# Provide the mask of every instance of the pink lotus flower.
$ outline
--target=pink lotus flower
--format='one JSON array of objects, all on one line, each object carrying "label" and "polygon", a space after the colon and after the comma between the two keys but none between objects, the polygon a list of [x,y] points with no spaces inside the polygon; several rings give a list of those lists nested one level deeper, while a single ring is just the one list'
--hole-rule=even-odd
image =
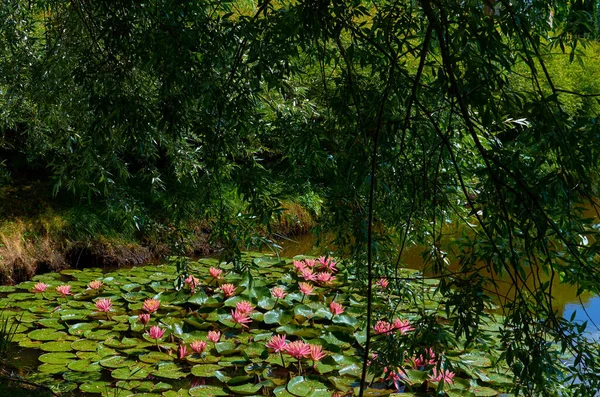
[{"label": "pink lotus flower", "polygon": [[152,326],[148,332],[147,330],[147,333],[150,337],[151,338],[156,340],[161,339],[165,332],[166,331],[158,326]]},{"label": "pink lotus flower", "polygon": [[307,267],[312,268],[316,265],[316,260],[314,259],[304,259],[304,262]]},{"label": "pink lotus flower", "polygon": [[408,320],[401,320],[398,318],[396,318],[393,323],[393,328],[400,332],[402,334],[404,334],[415,329]]},{"label": "pink lotus flower", "polygon": [[215,343],[219,342],[221,334],[220,331],[209,331],[207,335],[207,339],[212,342]]},{"label": "pink lotus flower", "polygon": [[221,289],[223,292],[225,298],[228,298],[234,296],[236,288],[233,284],[230,284],[229,283],[221,285]]},{"label": "pink lotus flower", "polygon": [[333,272],[337,272],[338,270],[336,266],[336,262],[331,258],[327,258],[323,256],[322,256],[318,258],[317,263],[321,269],[328,270],[326,271]]},{"label": "pink lotus flower", "polygon": [[188,277],[184,279],[184,281],[190,288],[193,294],[193,291],[194,293],[196,287],[199,283],[199,279],[193,276],[194,275],[189,275]]},{"label": "pink lotus flower", "polygon": [[298,340],[293,342],[288,343],[285,347],[285,352],[291,356],[299,360],[302,358],[308,357],[310,354],[310,345],[301,340]]},{"label": "pink lotus flower", "polygon": [[159,309],[160,305],[160,300],[152,299],[146,299],[143,304],[142,309],[149,313],[153,313],[155,312]]},{"label": "pink lotus flower", "polygon": [[88,288],[91,289],[97,290],[101,288],[103,284],[102,281],[98,280],[93,280],[88,284]]},{"label": "pink lotus flower", "polygon": [[187,352],[187,348],[185,344],[180,344],[178,348],[178,358],[181,360],[185,358]]},{"label": "pink lotus flower", "polygon": [[95,305],[99,312],[109,312],[112,308],[112,303],[111,299],[100,299],[95,302]]},{"label": "pink lotus flower", "polygon": [[209,270],[209,272],[212,278],[216,279],[220,279],[223,271],[220,269],[213,267],[212,266]]},{"label": "pink lotus flower", "polygon": [[315,274],[313,274],[313,271],[309,268],[303,268],[305,269],[301,270],[301,277],[306,280],[308,281],[315,280]]},{"label": "pink lotus flower", "polygon": [[139,314],[138,318],[140,323],[144,325],[144,326],[147,325],[150,319],[150,314],[144,313],[143,314]]},{"label": "pink lotus flower", "polygon": [[294,267],[300,272],[305,269],[306,265],[304,261],[298,261],[294,260],[293,263]]},{"label": "pink lotus flower", "polygon": [[330,312],[331,312],[333,316],[342,314],[344,311],[343,305],[337,302],[333,301],[332,301],[329,306],[330,306]]},{"label": "pink lotus flower", "polygon": [[240,313],[247,314],[251,313],[254,309],[254,306],[249,302],[244,300],[236,303],[236,310],[240,312]]},{"label": "pink lotus flower", "polygon": [[66,285],[63,285],[56,287],[56,291],[62,295],[63,296],[71,295],[70,291],[71,287],[72,286]]},{"label": "pink lotus flower", "polygon": [[381,278],[376,282],[376,286],[381,287],[379,288],[385,289],[388,287],[389,283],[389,281],[385,278]]},{"label": "pink lotus flower", "polygon": [[399,390],[402,385],[400,383],[401,380],[404,379],[401,373],[404,372],[399,366],[396,370],[390,370],[389,371],[387,367],[384,368],[384,373],[387,373],[386,379],[387,381],[391,381],[393,382],[396,389]]},{"label": "pink lotus flower", "polygon": [[45,291],[49,285],[42,282],[38,282],[40,283],[35,284],[33,288],[32,289],[33,292],[37,293],[41,293]]},{"label": "pink lotus flower", "polygon": [[199,340],[191,343],[190,346],[193,351],[197,353],[201,353],[206,349],[207,343],[204,341],[199,341]]},{"label": "pink lotus flower", "polygon": [[313,291],[313,286],[310,284],[302,282],[301,282],[297,285],[299,285],[299,289],[302,294],[307,295],[311,295]]},{"label": "pink lotus flower", "polygon": [[318,283],[323,284],[330,284],[335,280],[335,276],[333,276],[329,273],[325,272],[319,272],[314,275],[314,278]]},{"label": "pink lotus flower", "polygon": [[274,352],[282,352],[286,351],[287,342],[286,337],[285,335],[274,335],[270,340],[270,341],[265,344],[266,347]]},{"label": "pink lotus flower", "polygon": [[283,288],[279,287],[274,287],[271,291],[272,296],[278,299],[283,299],[286,295],[286,294]]},{"label": "pink lotus flower", "polygon": [[322,347],[323,346],[310,344],[309,347],[310,351],[309,356],[310,359],[314,361],[319,361],[328,355],[323,351]]},{"label": "pink lotus flower", "polygon": [[249,326],[245,324],[251,323],[252,321],[246,312],[242,312],[237,309],[231,311],[232,320],[236,323],[239,324],[243,327],[247,327]]},{"label": "pink lotus flower", "polygon": [[381,321],[377,321],[375,327],[374,325],[374,330],[376,334],[385,334],[390,332],[393,330],[393,326],[389,322],[380,320]]},{"label": "pink lotus flower", "polygon": [[420,369],[426,366],[427,365],[432,365],[436,363],[436,355],[432,348],[430,348],[425,350],[425,358],[423,354],[422,354],[415,358],[414,361],[414,368],[416,369]]},{"label": "pink lotus flower", "polygon": [[433,382],[442,382],[446,384],[453,384],[453,379],[455,375],[455,373],[451,371],[442,369],[438,374],[437,368],[434,368],[432,373],[429,377],[428,379]]}]

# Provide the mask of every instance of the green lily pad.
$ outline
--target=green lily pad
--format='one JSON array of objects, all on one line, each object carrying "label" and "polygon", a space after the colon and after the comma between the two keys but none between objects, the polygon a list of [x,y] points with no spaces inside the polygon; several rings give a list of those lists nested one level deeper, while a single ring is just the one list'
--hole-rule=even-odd
[{"label": "green lily pad", "polygon": [[244,384],[232,386],[228,384],[227,388],[233,392],[233,393],[247,395],[253,395],[257,393],[263,387],[261,383],[256,384],[248,383],[244,383]]},{"label": "green lily pad", "polygon": [[114,368],[129,367],[135,365],[136,362],[124,356],[111,356],[102,359],[98,363],[103,367],[110,368]]},{"label": "green lily pad", "polygon": [[68,371],[67,367],[63,364],[51,364],[45,363],[38,366],[37,371],[48,374],[57,374],[62,373]]},{"label": "green lily pad", "polygon": [[159,362],[166,361],[173,361],[174,357],[171,355],[161,352],[150,352],[150,353],[142,355],[139,356],[139,360],[145,363],[151,364],[155,364]]},{"label": "green lily pad", "polygon": [[101,370],[101,366],[97,363],[93,363],[88,360],[80,360],[69,363],[67,366],[70,370],[78,372],[97,372]]},{"label": "green lily pad", "polygon": [[39,348],[44,351],[49,352],[64,352],[71,351],[72,349],[71,345],[72,345],[71,341],[54,341],[50,342],[47,342],[40,345]]},{"label": "green lily pad", "polygon": [[277,308],[278,309],[271,310],[265,313],[263,320],[266,324],[274,324],[285,325],[289,323],[293,318],[293,313],[290,311]]},{"label": "green lily pad", "polygon": [[145,365],[138,365],[140,364],[130,367],[118,368],[111,372],[111,376],[116,379],[127,380],[144,379],[150,374],[151,368]]},{"label": "green lily pad", "polygon": [[236,346],[236,344],[232,342],[228,341],[223,341],[225,342],[219,342],[215,344],[215,348],[218,353],[226,355],[235,352]]},{"label": "green lily pad", "polygon": [[159,363],[157,369],[151,372],[152,375],[163,378],[172,379],[178,379],[185,378],[188,374],[182,371],[180,366],[175,363]]},{"label": "green lily pad", "polygon": [[84,339],[80,339],[72,343],[71,346],[74,350],[81,351],[85,351],[92,352],[96,351],[99,345],[99,342],[91,340]]},{"label": "green lily pad", "polygon": [[189,390],[189,395],[194,397],[198,396],[199,397],[210,397],[227,396],[231,394],[229,392],[225,391],[223,387],[210,385],[203,385],[194,387]]},{"label": "green lily pad", "polygon": [[68,352],[60,352],[56,353],[49,353],[43,354],[39,356],[39,360],[44,363],[59,365],[65,365],[77,359],[77,357],[75,354]]},{"label": "green lily pad", "polygon": [[102,377],[102,373],[98,371],[94,372],[67,371],[62,375],[65,380],[79,384],[89,382],[95,381],[99,381]]},{"label": "green lily pad", "polygon": [[111,384],[109,382],[101,381],[94,381],[90,382],[84,383],[79,386],[79,389],[84,392],[91,393],[95,393],[99,394],[105,392],[110,389]]},{"label": "green lily pad", "polygon": [[287,390],[292,394],[299,397],[303,397],[317,393],[329,393],[330,396],[332,394],[328,391],[327,386],[320,381],[319,378],[311,376],[303,377],[305,376],[298,376],[293,378],[288,382],[287,386]]},{"label": "green lily pad", "polygon": [[191,368],[191,372],[194,376],[203,377],[212,377],[216,376],[215,372],[223,368],[222,367],[222,366],[215,364],[199,364]]},{"label": "green lily pad", "polygon": [[57,331],[51,328],[45,328],[47,329],[42,329],[31,331],[27,335],[31,340],[46,341],[54,341],[62,339],[63,337],[67,335],[65,332]]}]

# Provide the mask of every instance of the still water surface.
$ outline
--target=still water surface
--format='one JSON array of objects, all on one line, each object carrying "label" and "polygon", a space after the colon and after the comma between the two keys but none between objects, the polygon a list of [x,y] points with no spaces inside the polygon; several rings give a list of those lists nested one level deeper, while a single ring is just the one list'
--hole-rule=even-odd
[{"label": "still water surface", "polygon": [[[553,301],[554,307],[559,315],[568,318],[575,312],[575,320],[582,323],[587,321],[587,326],[586,331],[590,339],[600,340],[600,296],[589,293],[583,293],[578,297],[576,292],[577,288],[567,284],[562,284],[559,280],[555,280],[553,284]],[[281,242],[282,249],[281,256],[288,257],[292,257],[296,255],[325,255],[328,251],[326,248],[317,246],[317,238],[311,234],[307,234],[294,237],[290,240]],[[402,257],[402,261],[405,266],[414,269],[423,270],[424,266],[422,256],[425,247],[421,246],[414,246],[405,250]],[[505,279],[498,282],[500,293],[509,295],[514,292],[514,286]]]}]

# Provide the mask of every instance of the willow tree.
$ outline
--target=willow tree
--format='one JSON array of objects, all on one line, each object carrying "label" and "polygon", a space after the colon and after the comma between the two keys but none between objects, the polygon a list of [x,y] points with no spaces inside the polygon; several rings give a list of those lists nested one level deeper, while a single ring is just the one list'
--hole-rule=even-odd
[{"label": "willow tree", "polygon": [[[503,301],[502,357],[515,374],[517,390],[527,395],[587,395],[600,388],[598,351],[582,337],[582,329],[554,313],[552,288],[556,280],[575,285],[581,291],[599,292],[597,229],[581,208],[597,210],[598,137],[596,92],[575,92],[559,85],[547,64],[550,52],[568,52],[577,60],[581,30],[591,16],[557,1],[499,0],[263,1],[256,4],[216,1],[13,1],[0,9],[1,97],[4,118],[0,145],[5,152],[25,155],[30,166],[45,171],[58,192],[66,189],[89,200],[107,201],[123,208],[128,219],[141,219],[148,208],[172,208],[174,216],[201,197],[194,213],[215,222],[216,237],[230,242],[233,253],[247,222],[267,224],[277,209],[277,196],[309,187],[326,198],[322,228],[334,231],[338,248],[351,256],[356,280],[371,300],[373,281],[401,267],[404,247],[416,243],[427,245],[426,261],[438,278],[455,334],[468,343],[476,341],[485,304],[493,295]],[[436,320],[422,312],[420,341],[435,341],[440,352],[448,341],[437,337]],[[449,221],[465,231],[453,250],[446,246],[442,237]],[[508,276],[515,288],[509,295],[500,296],[496,275]],[[243,212],[230,212],[226,201],[233,190],[244,202]],[[409,298],[411,285],[391,276],[398,291]],[[404,356],[392,346],[385,351],[391,362]],[[574,112],[567,105],[574,98],[587,105]],[[561,351],[575,357],[572,365],[559,361]],[[366,315],[367,330],[375,319],[370,309]],[[365,358],[371,350],[371,337],[367,334]],[[458,269],[447,266],[452,258],[459,261]]]}]

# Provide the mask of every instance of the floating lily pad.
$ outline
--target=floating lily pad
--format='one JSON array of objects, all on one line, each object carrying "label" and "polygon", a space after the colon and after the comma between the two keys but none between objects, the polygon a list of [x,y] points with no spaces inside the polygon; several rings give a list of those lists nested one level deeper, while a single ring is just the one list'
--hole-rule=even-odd
[{"label": "floating lily pad", "polygon": [[178,379],[185,378],[188,374],[182,371],[180,366],[175,363],[159,363],[157,369],[151,372],[151,374],[158,377],[170,379]]},{"label": "floating lily pad", "polygon": [[57,353],[51,353],[43,354],[39,356],[39,360],[44,363],[59,365],[65,365],[77,359],[77,357],[75,354],[68,352],[61,352]]},{"label": "floating lily pad", "polygon": [[237,394],[250,395],[256,394],[263,387],[261,383],[256,384],[248,383],[244,383],[244,384],[232,386],[230,385],[227,386],[228,389]]},{"label": "floating lily pad", "polygon": [[136,365],[136,366],[115,369],[115,370],[111,372],[111,376],[116,379],[128,380],[137,379],[145,379],[150,373],[151,369],[147,366]]},{"label": "floating lily pad", "polygon": [[45,328],[47,329],[42,329],[31,331],[27,335],[31,340],[48,341],[54,341],[62,339],[66,334],[65,332],[57,331],[51,328]]},{"label": "floating lily pad", "polygon": [[304,397],[310,395],[312,396],[318,394],[327,393],[332,394],[328,390],[326,385],[320,381],[317,377],[308,376],[306,377],[302,376],[298,376],[293,378],[288,382],[287,386],[287,390],[292,394],[299,397]]},{"label": "floating lily pad", "polygon": [[99,345],[99,342],[91,340],[85,339],[81,339],[76,341],[71,344],[72,349],[79,351],[86,351],[91,352],[96,351]]},{"label": "floating lily pad", "polygon": [[42,350],[48,352],[64,352],[71,351],[72,349],[71,345],[71,341],[54,341],[50,342],[43,343],[38,347]]},{"label": "floating lily pad", "polygon": [[225,391],[223,387],[210,385],[203,385],[194,387],[189,390],[189,395],[196,397],[196,396],[201,397],[210,397],[227,396],[231,394],[227,391]]},{"label": "floating lily pad", "polygon": [[201,377],[212,377],[216,376],[214,373],[222,368],[220,365],[212,364],[199,364],[191,368],[191,373],[196,376]]},{"label": "floating lily pad", "polygon": [[79,386],[79,389],[84,392],[91,393],[95,393],[99,394],[105,392],[109,389],[110,389],[111,384],[109,382],[101,381],[94,381],[90,382],[84,383]]},{"label": "floating lily pad", "polygon": [[45,363],[38,366],[37,370],[43,373],[50,374],[55,374],[62,373],[68,371],[67,367],[63,364],[51,364]]},{"label": "floating lily pad", "polygon": [[136,362],[124,356],[111,356],[103,359],[98,362],[102,367],[111,368],[115,368],[128,367],[132,366],[136,364]]},{"label": "floating lily pad", "polygon": [[80,372],[96,372],[101,370],[101,366],[97,363],[93,363],[88,360],[80,360],[69,363],[67,366],[70,370]]},{"label": "floating lily pad", "polygon": [[94,372],[67,371],[62,375],[64,379],[71,382],[75,382],[79,384],[88,382],[97,381],[102,378],[102,373],[98,371]]}]

